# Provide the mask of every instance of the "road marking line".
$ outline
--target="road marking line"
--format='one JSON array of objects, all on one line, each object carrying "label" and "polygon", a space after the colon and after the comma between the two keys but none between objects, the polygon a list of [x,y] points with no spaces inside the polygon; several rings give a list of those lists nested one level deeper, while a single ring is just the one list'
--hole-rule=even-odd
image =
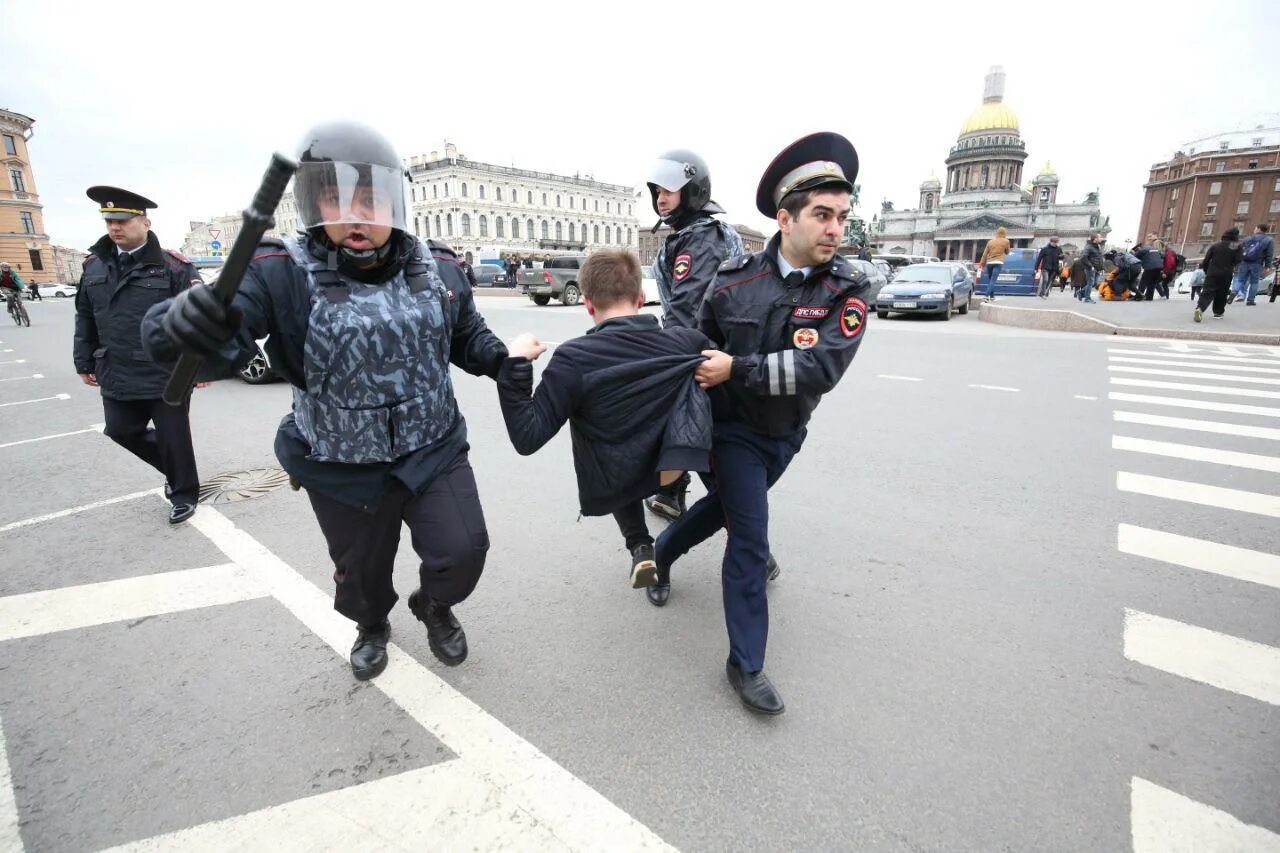
[{"label": "road marking line", "polygon": [[1273,359],[1249,357],[1241,357],[1210,355],[1127,349],[1109,348],[1107,353],[1121,355],[1157,356],[1175,359],[1186,359],[1198,361],[1233,363],[1242,363],[1256,365],[1273,365],[1278,363]]},{"label": "road marking line", "polygon": [[29,376],[11,377],[10,378],[0,379],[0,382],[17,381],[33,379],[41,379],[45,378],[43,374],[33,374]]},{"label": "road marking line", "polygon": [[1123,472],[1117,472],[1117,488],[1122,491],[1182,501],[1207,506],[1280,518],[1280,496],[1206,485],[1197,483]]},{"label": "road marking line", "polygon": [[1205,373],[1193,371],[1169,370],[1112,365],[1108,365],[1109,371],[1139,374],[1187,378],[1270,385],[1280,385],[1280,379],[1212,373]]},{"label": "road marking line", "polygon": [[1280,649],[1185,623],[1126,608],[1124,620],[1124,655],[1128,659],[1165,672],[1275,705],[1280,705]]},{"label": "road marking line", "polygon": [[444,839],[464,840],[467,850],[571,850],[537,819],[512,803],[506,793],[470,772],[463,761],[455,759],[416,769],[112,848],[104,853],[149,853],[161,851],[284,849],[289,850],[370,850],[421,851],[454,847]]},{"label": "road marking line", "polygon": [[1264,828],[1244,823],[1230,814],[1161,787],[1138,777],[1131,779],[1131,833],[1134,853],[1280,853],[1280,836]]},{"label": "road marking line", "polygon": [[922,382],[924,378],[897,375],[883,374],[877,374],[877,378],[889,380],[909,381],[916,382]]},{"label": "road marking line", "polygon": [[19,831],[19,818],[3,730],[3,723],[0,719],[0,850],[21,852],[25,850]]},{"label": "road marking line", "polygon": [[7,364],[25,364],[27,359],[16,359],[18,360],[0,361],[0,365]]},{"label": "road marking line", "polygon": [[29,637],[261,598],[268,594],[246,571],[231,563],[209,567],[155,574],[15,595],[0,598],[0,641]]},{"label": "road marking line", "polygon": [[1148,440],[1127,436],[1112,436],[1112,450],[1123,450],[1179,459],[1204,462],[1276,473],[1280,473],[1280,457],[1242,452],[1231,451],[1186,444]]},{"label": "road marking line", "polygon": [[1194,409],[1271,417],[1280,417],[1280,408],[1273,408],[1230,403],[1224,403],[1150,395],[1133,394],[1124,392],[1109,392],[1108,397],[1112,401],[1152,404]]},{"label": "road marking line", "polygon": [[0,350],[0,352],[7,353],[12,353],[14,350],[11,348],[5,348],[7,349]]},{"label": "road marking line", "polygon": [[1118,549],[1123,553],[1143,557],[1197,570],[1280,589],[1280,555],[1267,553],[1122,523],[1118,527]]},{"label": "road marking line", "polygon": [[1112,363],[1156,365],[1168,367],[1186,367],[1227,371],[1236,371],[1250,373],[1280,374],[1280,369],[1274,368],[1226,364],[1206,364],[1198,362],[1168,361],[1153,359],[1113,356],[1108,360]]},{"label": "road marking line", "polygon": [[52,520],[118,503],[137,499],[151,495],[157,495],[161,494],[161,489],[153,489],[145,491],[137,492],[84,505],[48,514],[6,524],[0,527],[0,533]]},{"label": "road marking line", "polygon": [[1121,377],[1109,377],[1110,384],[1120,386],[1173,390],[1220,395],[1272,399],[1280,399],[1280,392],[1251,389],[1161,381],[1155,380],[1132,379]]},{"label": "road marking line", "polygon": [[1242,437],[1280,440],[1280,429],[1201,420],[1170,417],[1123,411],[1113,411],[1115,421],[1122,422],[1182,429]]},{"label": "road marking line", "polygon": [[70,400],[70,394],[59,394],[54,396],[18,401],[7,403],[0,403],[0,407],[7,407],[57,400]]},{"label": "road marking line", "polygon": [[[658,836],[508,728],[392,643],[387,648],[393,660],[387,670],[371,683],[468,764],[469,768],[493,787],[506,793],[512,802],[530,813],[563,843],[574,849],[671,849]],[[345,666],[353,631],[353,624],[333,610],[330,597],[214,508],[204,507],[188,522],[212,541],[230,560],[245,568],[309,629],[331,646]]]},{"label": "road marking line", "polygon": [[1096,396],[1082,395],[1076,394],[1078,395],[1073,395],[1075,399],[1092,401],[1096,401],[1098,399]]},{"label": "road marking line", "polygon": [[92,432],[102,432],[102,430],[91,427],[90,428],[68,432],[43,436],[35,438],[27,439],[0,444],[0,449],[15,446],[75,435]]},{"label": "road marking line", "polygon": [[969,384],[969,388],[1010,392],[1019,392],[1020,389],[1011,387],[987,385],[983,384]]}]

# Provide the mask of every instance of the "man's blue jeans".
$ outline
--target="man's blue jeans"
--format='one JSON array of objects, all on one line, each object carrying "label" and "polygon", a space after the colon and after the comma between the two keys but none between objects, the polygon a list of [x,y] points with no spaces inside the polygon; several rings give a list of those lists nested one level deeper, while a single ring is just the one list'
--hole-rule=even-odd
[{"label": "man's blue jeans", "polygon": [[1086,265],[1084,272],[1085,283],[1083,287],[1079,288],[1075,291],[1075,296],[1082,300],[1090,297],[1093,289],[1096,284],[1098,276],[1098,271]]},{"label": "man's blue jeans", "polygon": [[996,294],[995,288],[996,286],[996,279],[1001,271],[1003,263],[987,263],[985,267],[985,274],[990,285],[990,290],[989,295],[993,298]]},{"label": "man's blue jeans", "polygon": [[1232,285],[1232,290],[1249,302],[1255,301],[1263,268],[1262,262],[1249,262],[1245,261],[1238,265]]}]

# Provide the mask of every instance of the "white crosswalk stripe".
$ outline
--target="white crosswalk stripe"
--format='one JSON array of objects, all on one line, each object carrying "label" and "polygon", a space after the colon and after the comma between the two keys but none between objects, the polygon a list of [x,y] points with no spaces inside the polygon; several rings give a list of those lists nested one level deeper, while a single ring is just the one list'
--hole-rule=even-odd
[{"label": "white crosswalk stripe", "polygon": [[[1125,434],[1113,433],[1111,444],[1121,468],[1139,453],[1157,467],[1160,459],[1179,460],[1178,478],[1117,470],[1116,489],[1133,499],[1154,498],[1212,508],[1218,521],[1210,527],[1195,520],[1178,533],[1126,523],[1116,525],[1117,552],[1141,559],[1144,567],[1167,566],[1172,570],[1159,578],[1162,585],[1178,580],[1174,567],[1196,570],[1223,584],[1250,584],[1254,596],[1280,596],[1280,555],[1230,543],[1230,531],[1247,529],[1280,518],[1280,494],[1216,485],[1224,477],[1219,468],[1280,474],[1280,458],[1271,442],[1280,441],[1279,407],[1223,401],[1223,397],[1280,400],[1280,392],[1264,388],[1280,385],[1280,350],[1191,344],[1170,344],[1144,348],[1109,348],[1108,355],[1109,384],[1117,388],[1158,389],[1166,394],[1109,391],[1115,425],[1126,425]],[[1271,705],[1280,705],[1280,647],[1126,606],[1124,610],[1122,652],[1129,662]],[[1134,851],[1280,851],[1280,835],[1140,778],[1133,777],[1130,810]],[[1170,407],[1229,415],[1236,421],[1175,417],[1159,412]],[[1171,430],[1197,434],[1194,441],[1171,441]],[[1213,446],[1230,439],[1230,447]]]}]

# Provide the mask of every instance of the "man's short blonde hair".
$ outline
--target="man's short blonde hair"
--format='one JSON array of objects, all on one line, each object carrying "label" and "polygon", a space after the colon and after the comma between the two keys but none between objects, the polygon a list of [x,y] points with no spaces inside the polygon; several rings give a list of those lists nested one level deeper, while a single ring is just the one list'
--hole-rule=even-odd
[{"label": "man's short blonde hair", "polygon": [[591,300],[597,308],[609,308],[619,303],[634,303],[643,292],[641,267],[638,257],[630,251],[610,249],[596,252],[589,257],[580,270],[579,279],[583,295]]}]

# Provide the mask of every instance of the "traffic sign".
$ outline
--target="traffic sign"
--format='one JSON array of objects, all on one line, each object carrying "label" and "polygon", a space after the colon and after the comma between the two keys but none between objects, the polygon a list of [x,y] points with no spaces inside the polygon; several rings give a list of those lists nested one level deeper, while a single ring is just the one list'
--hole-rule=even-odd
[{"label": "traffic sign", "polygon": [[210,248],[216,250],[221,249],[222,245],[221,242],[215,239],[210,242]]}]

